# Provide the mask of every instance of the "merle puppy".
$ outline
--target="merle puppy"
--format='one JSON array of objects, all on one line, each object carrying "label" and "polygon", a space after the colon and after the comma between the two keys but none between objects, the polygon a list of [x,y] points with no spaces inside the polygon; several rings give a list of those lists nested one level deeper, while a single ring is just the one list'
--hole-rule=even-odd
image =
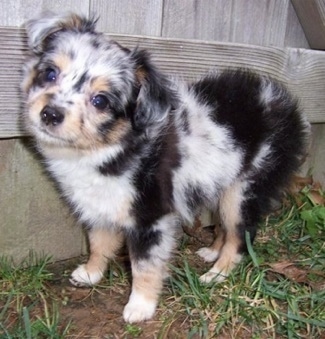
[{"label": "merle puppy", "polygon": [[176,242],[176,234],[182,223],[190,224],[203,207],[219,212],[222,225],[212,245],[197,251],[203,260],[214,263],[208,272],[200,278],[202,282],[219,281],[225,278],[241,259],[245,248],[245,232],[254,240],[258,220],[270,210],[270,202],[278,197],[305,155],[309,125],[285,87],[272,79],[244,71],[231,71],[210,75],[192,84],[172,81],[159,72],[152,62],[147,52],[138,49],[131,51],[104,35],[95,31],[95,21],[72,14],[61,16],[46,14],[26,24],[31,55],[24,68],[23,90],[26,98],[25,126],[34,137],[39,150],[46,160],[47,169],[58,183],[64,195],[88,231],[90,248],[89,261],[72,272],[71,282],[77,286],[96,284],[102,277],[109,261],[126,240],[132,266],[132,292],[123,314],[125,321],[134,322],[151,318],[154,314],[167,270],[167,264]]}]

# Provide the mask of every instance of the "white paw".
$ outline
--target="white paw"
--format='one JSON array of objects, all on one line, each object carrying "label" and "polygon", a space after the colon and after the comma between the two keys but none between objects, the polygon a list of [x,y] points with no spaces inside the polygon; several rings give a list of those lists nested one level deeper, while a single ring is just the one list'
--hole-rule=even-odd
[{"label": "white paw", "polygon": [[227,276],[226,272],[219,271],[211,269],[206,273],[202,275],[199,279],[202,283],[207,283],[205,284],[212,282],[218,283],[224,281],[227,277]]},{"label": "white paw", "polygon": [[140,322],[152,318],[155,312],[157,302],[155,301],[149,300],[140,294],[133,291],[130,296],[129,301],[125,307],[123,313],[123,317],[125,321],[129,323]]},{"label": "white paw", "polygon": [[217,283],[224,281],[229,275],[231,272],[241,260],[242,259],[242,255],[240,254],[236,254],[231,257],[232,260],[221,260],[225,258],[219,258],[219,259],[211,269],[200,277],[200,281],[204,283],[216,282]]},{"label": "white paw", "polygon": [[86,269],[86,265],[82,264],[76,269],[72,272],[71,277],[69,280],[72,284],[78,287],[85,286],[90,286],[94,285],[99,282],[102,278],[103,277],[103,273],[101,271],[89,272]]},{"label": "white paw", "polygon": [[208,247],[204,247],[200,249],[196,252],[205,262],[212,262],[216,261],[219,255],[219,252]]}]

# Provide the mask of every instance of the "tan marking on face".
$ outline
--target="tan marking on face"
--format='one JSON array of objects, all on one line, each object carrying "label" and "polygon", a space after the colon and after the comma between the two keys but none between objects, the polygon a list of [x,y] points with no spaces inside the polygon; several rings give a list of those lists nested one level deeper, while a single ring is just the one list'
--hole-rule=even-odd
[{"label": "tan marking on face", "polygon": [[72,64],[72,61],[70,57],[66,54],[56,54],[53,58],[53,60],[54,64],[58,67],[61,72],[64,71],[68,72]]},{"label": "tan marking on face", "polygon": [[43,89],[35,94],[32,94],[27,103],[28,113],[29,120],[33,121],[34,124],[37,125],[40,123],[40,114],[44,107],[48,105],[50,103],[50,99],[51,95],[55,93],[55,90],[56,89],[52,88],[47,90]]},{"label": "tan marking on face", "polygon": [[88,261],[85,267],[87,271],[90,275],[99,271],[103,273],[106,270],[108,261],[115,257],[116,252],[120,249],[123,243],[124,239],[122,232],[118,232],[108,229],[99,229],[93,228],[88,234],[90,249],[90,256]]},{"label": "tan marking on face", "polygon": [[32,86],[34,80],[37,75],[37,73],[35,69],[33,68],[28,72],[28,76],[25,76],[21,87],[24,93],[27,94]]},{"label": "tan marking on face", "polygon": [[[109,130],[105,136],[101,135],[98,131],[98,127],[102,123],[106,121],[102,119],[101,113],[95,112],[91,117],[85,118],[85,121],[83,125],[80,124],[80,119],[77,117],[74,118],[75,122],[69,121],[69,126],[70,134],[80,132],[77,140],[75,140],[75,146],[84,150],[89,149],[100,148],[109,144],[111,145],[120,143],[123,138],[128,132],[131,128],[131,124],[129,121],[121,119],[116,121],[111,130]],[[72,129],[77,129],[74,133]]]},{"label": "tan marking on face", "polygon": [[[30,93],[28,100],[29,118],[33,122],[33,126],[42,126],[53,138],[53,145],[58,144],[62,146],[65,142],[67,147],[76,148],[82,150],[91,150],[100,148],[109,144],[119,144],[132,127],[130,121],[122,118],[115,121],[110,130],[107,131],[106,135],[99,134],[99,127],[110,119],[115,119],[110,111],[104,112],[100,112],[90,104],[91,96],[104,91],[109,91],[109,87],[106,78],[102,77],[98,77],[89,84],[87,93],[75,100],[73,105],[69,105],[68,108],[57,107],[64,112],[64,121],[60,124],[56,126],[44,126],[40,120],[40,113],[46,105],[53,105],[54,108],[57,102],[50,102],[53,94],[57,94],[57,100],[60,100],[59,85],[54,85],[49,87],[39,88]],[[54,61],[58,68],[63,69],[69,69],[71,62],[70,58],[63,54],[54,57]],[[45,142],[50,143],[51,139],[47,136]],[[42,132],[39,137],[42,137]],[[125,218],[121,216],[121,219]]]},{"label": "tan marking on face", "polygon": [[109,143],[114,144],[119,143],[123,138],[130,130],[131,129],[131,125],[129,121],[120,119],[121,120],[117,120],[116,124],[112,127],[112,130],[108,132],[107,139]]},{"label": "tan marking on face", "polygon": [[110,88],[109,89],[109,84],[107,78],[103,77],[97,77],[93,79],[92,79],[90,83],[90,86],[92,94],[94,94],[99,93],[104,91],[108,92]]},{"label": "tan marking on face", "polygon": [[37,100],[35,100],[31,101],[29,105],[29,111],[34,113],[35,114],[39,115],[43,108],[49,104],[49,96],[46,94],[44,94],[39,96],[38,95]]}]

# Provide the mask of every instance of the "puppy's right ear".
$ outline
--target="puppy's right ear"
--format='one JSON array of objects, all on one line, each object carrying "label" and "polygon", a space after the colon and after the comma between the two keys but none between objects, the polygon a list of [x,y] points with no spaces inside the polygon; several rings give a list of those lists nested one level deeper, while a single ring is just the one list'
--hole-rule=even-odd
[{"label": "puppy's right ear", "polygon": [[29,21],[25,24],[25,28],[27,33],[28,39],[28,43],[29,47],[35,54],[39,54],[43,53],[46,49],[47,43],[57,34],[62,31],[66,31],[71,30],[81,32],[94,32],[97,19],[93,18],[90,19],[74,14],[63,15],[65,16],[55,14],[51,12],[45,12],[38,17]]},{"label": "puppy's right ear", "polygon": [[139,85],[136,103],[132,116],[132,122],[134,130],[145,131],[148,135],[150,130],[154,130],[163,126],[168,117],[168,113],[176,101],[176,97],[172,89],[169,81],[153,64],[148,53],[144,50],[139,50],[137,49],[130,53],[135,63],[137,81]]}]

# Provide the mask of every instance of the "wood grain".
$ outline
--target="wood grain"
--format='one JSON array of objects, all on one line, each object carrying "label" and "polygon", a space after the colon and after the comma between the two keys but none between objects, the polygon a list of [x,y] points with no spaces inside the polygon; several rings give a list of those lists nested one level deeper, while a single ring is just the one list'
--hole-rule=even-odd
[{"label": "wood grain", "polygon": [[290,0],[288,8],[288,15],[286,20],[287,22],[285,35],[284,46],[289,47],[305,48],[309,49],[310,47],[302,27],[300,23],[295,10]]},{"label": "wood grain", "polygon": [[271,76],[285,83],[289,88],[299,99],[302,107],[305,111],[310,122],[320,123],[325,121],[324,109],[325,105],[325,80],[323,76],[325,69],[325,53],[306,49],[266,47],[227,43],[216,43],[191,40],[152,38],[119,35],[113,38],[130,47],[137,46],[150,50],[155,60],[162,70],[169,74],[179,76],[188,81],[196,80],[209,71],[240,67],[249,68]]},{"label": "wood grain", "polygon": [[53,259],[59,260],[79,255],[86,252],[86,248],[82,228],[76,225],[76,220],[71,214],[66,204],[59,198],[59,194],[45,174],[40,160],[35,157],[34,151],[27,146],[23,140],[0,140],[0,180],[1,184],[0,199],[1,220],[0,225],[0,255],[12,256],[17,262],[28,256],[29,251],[33,249],[39,253],[44,253],[53,256]]},{"label": "wood grain", "polygon": [[211,41],[228,41],[230,34],[230,27],[232,19],[231,15],[232,1],[226,0],[205,0],[204,5],[196,0],[179,1],[171,0],[165,0],[164,3],[163,13],[162,34],[163,37],[190,39],[197,39]]},{"label": "wood grain", "polygon": [[293,47],[308,48],[309,46],[290,0],[205,0],[203,5],[196,0],[179,1],[169,0],[164,0],[162,35],[164,37],[191,39],[197,39],[211,41],[243,43],[266,46]]},{"label": "wood grain", "polygon": [[262,45],[266,46],[271,45],[280,46],[284,46],[284,41],[287,22],[287,16],[289,0],[258,0],[246,0],[244,1],[238,0],[233,1],[233,6],[231,14],[232,20],[231,36],[229,41],[234,42]]},{"label": "wood grain", "polygon": [[161,36],[161,26],[162,14],[163,0],[103,0],[91,0],[91,13],[95,13],[99,16],[98,27],[99,30],[113,33],[134,34],[148,35],[157,36]]},{"label": "wood grain", "polygon": [[90,0],[55,0],[57,1],[49,0],[0,0],[0,26],[21,26],[26,21],[32,18],[43,11],[50,10],[56,12],[71,11],[75,11],[81,14],[89,15],[89,4]]},{"label": "wood grain", "polygon": [[311,48],[325,50],[325,0],[291,0],[301,24],[303,28]]},{"label": "wood grain", "polygon": [[321,183],[324,189],[325,185],[325,124],[312,124],[312,132],[311,145],[310,149],[309,156],[305,165],[305,168],[311,170],[313,175],[314,180]]},{"label": "wood grain", "polygon": [[[197,79],[209,71],[238,67],[247,67],[272,76],[287,84],[293,93],[298,96],[310,122],[325,122],[324,112],[325,102],[325,80],[323,76],[325,69],[325,54],[321,52],[302,49],[288,48],[283,49],[278,48],[207,42],[176,39],[152,38],[138,36],[112,35],[110,36],[128,47],[138,46],[149,50],[152,54],[155,61],[163,71],[171,75],[176,75],[190,81]],[[21,69],[26,51],[26,38],[22,30],[11,28],[0,28],[0,137],[14,137],[24,135],[21,126],[20,114],[22,110],[19,88],[21,80]]]}]

